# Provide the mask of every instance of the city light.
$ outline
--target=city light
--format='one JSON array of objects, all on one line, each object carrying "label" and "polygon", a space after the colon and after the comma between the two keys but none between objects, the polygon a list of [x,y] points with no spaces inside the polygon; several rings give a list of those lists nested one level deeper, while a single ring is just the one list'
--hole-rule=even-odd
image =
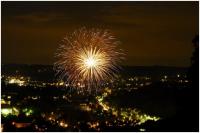
[{"label": "city light", "polygon": [[80,104],[80,106],[81,110],[85,111],[89,111],[88,112],[92,110],[92,108],[86,104]]},{"label": "city light", "polygon": [[6,105],[6,104],[10,105],[11,101],[9,100],[1,99],[1,105],[4,105],[2,104]]},{"label": "city light", "polygon": [[23,114],[24,112],[26,116],[29,116],[33,114],[33,110],[31,109],[26,108],[22,110]]},{"label": "city light", "polygon": [[[114,128],[116,126],[120,127],[129,126],[139,126],[138,131],[146,131],[146,128],[142,127],[143,123],[149,121],[157,121],[161,119],[161,118],[157,116],[149,115],[138,108],[132,107],[119,107],[111,102],[109,102],[110,97],[115,96],[120,91],[126,91],[131,93],[150,85],[153,84],[152,78],[150,78],[147,76],[141,76],[123,77],[119,76],[117,80],[109,80],[102,89],[98,93],[94,95],[94,101],[89,101],[88,99],[84,101],[80,102],[76,108],[77,109],[84,113],[92,114],[92,115],[104,118],[104,120],[102,121],[95,119],[88,120],[86,123],[89,129],[93,131],[101,131],[102,122],[108,127]],[[15,99],[16,95],[14,92],[10,94],[6,94],[2,95],[1,103],[4,107],[3,106],[1,113],[3,117],[9,118],[6,116],[13,115],[17,116],[21,113],[25,114],[26,118],[33,118],[31,117],[34,112],[31,107],[27,107],[19,109],[18,106],[11,106],[15,102],[11,102]],[[15,76],[17,77],[9,76],[4,76],[5,80],[7,84],[16,84],[20,88],[21,86],[19,85],[21,80],[25,81],[23,85],[30,86],[36,88],[51,86],[58,87],[68,86],[71,84],[67,84],[61,80],[52,82],[43,81],[27,80],[26,81],[27,77],[23,77]],[[41,115],[45,120],[50,122],[53,125],[68,130],[72,129],[80,131],[80,126],[82,122],[73,123],[65,122],[69,120],[62,118],[64,116],[64,112],[55,111],[50,113],[46,112]],[[178,78],[177,74],[173,76],[165,75],[160,76],[159,80],[160,80],[166,83],[173,81],[184,85],[188,84],[189,80],[183,76]],[[73,104],[73,94],[65,93],[61,95],[52,95],[50,98],[56,102],[63,100],[68,103]],[[23,102],[26,102],[26,100],[34,100],[36,103],[42,99],[42,96],[37,94],[35,95],[28,95],[24,97]],[[85,65],[89,65],[88,69],[94,68],[98,66],[98,63],[92,61],[88,61]],[[87,96],[87,93],[84,93],[80,88],[80,91],[75,92],[75,95],[78,94],[78,96]],[[40,127],[37,125],[34,126],[37,131],[46,131],[46,127]],[[20,127],[24,124],[14,122],[15,127]],[[82,86],[81,82],[77,82],[76,86]],[[9,104],[10,108],[6,108]],[[113,86],[117,89],[112,89]]]},{"label": "city light", "polygon": [[20,78],[12,77],[8,79],[8,84],[16,84],[20,86],[24,86],[25,84],[25,80],[24,82],[23,78]]},{"label": "city light", "polygon": [[89,122],[87,123],[89,126],[89,128],[96,129],[98,128],[99,124],[99,122]]},{"label": "city light", "polygon": [[149,120],[156,121],[158,121],[160,118],[161,117],[151,116],[144,113],[142,113],[138,110],[134,108],[135,109],[127,108],[122,108],[118,109],[114,107],[109,106],[108,103],[105,103],[104,100],[107,96],[109,96],[107,92],[109,92],[108,90],[110,89],[106,88],[104,94],[103,92],[102,96],[97,96],[96,98],[98,102],[98,103],[102,108],[105,111],[109,112],[111,111],[114,116],[115,116],[117,120],[119,120],[123,122],[127,121],[133,123],[135,122],[136,125],[142,125],[140,124],[144,123]]},{"label": "city light", "polygon": [[68,124],[62,121],[58,124],[62,127],[67,128],[68,126]]},{"label": "city light", "polygon": [[5,117],[9,115],[10,114],[12,114],[13,110],[12,112],[12,108],[2,108],[1,110],[1,114]]}]

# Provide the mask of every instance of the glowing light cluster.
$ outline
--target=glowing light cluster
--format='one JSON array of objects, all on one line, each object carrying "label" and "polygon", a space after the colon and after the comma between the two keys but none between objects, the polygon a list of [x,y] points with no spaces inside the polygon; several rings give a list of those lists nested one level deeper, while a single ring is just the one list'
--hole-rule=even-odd
[{"label": "glowing light cluster", "polygon": [[119,68],[118,64],[123,58],[123,54],[122,50],[118,48],[119,41],[107,30],[97,29],[90,29],[82,28],[75,31],[71,34],[64,38],[63,42],[60,45],[56,53],[57,62],[55,62],[54,68],[62,81],[63,79],[67,84],[78,87],[77,84],[79,84],[79,86],[83,86],[90,89],[95,88],[100,85],[104,83],[105,81],[114,77]]},{"label": "glowing light cluster", "polygon": [[18,84],[19,86],[23,86],[25,82],[25,81],[20,80],[20,79],[13,78],[11,79],[10,79],[8,83],[11,84]]},{"label": "glowing light cluster", "polygon": [[6,115],[12,114],[12,109],[10,108],[3,108],[2,110],[1,108],[1,114],[4,116],[8,116]]},{"label": "glowing light cluster", "polygon": [[97,129],[98,132],[100,130],[99,125],[100,125],[99,122],[88,122],[86,123],[90,126],[88,127],[92,129]]},{"label": "glowing light cluster", "polygon": [[33,114],[33,110],[31,109],[26,108],[21,111],[24,112],[26,116],[29,116]]},{"label": "glowing light cluster", "polygon": [[11,108],[1,108],[1,114],[5,117],[7,117],[9,115],[19,115],[19,110],[14,107],[13,108],[9,107]]},{"label": "glowing light cluster", "polygon": [[86,104],[80,104],[80,109],[84,111],[87,111],[88,112],[92,110],[92,108]]},{"label": "glowing light cluster", "polygon": [[59,124],[60,126],[65,128],[68,127],[68,124],[63,121],[62,120]]}]

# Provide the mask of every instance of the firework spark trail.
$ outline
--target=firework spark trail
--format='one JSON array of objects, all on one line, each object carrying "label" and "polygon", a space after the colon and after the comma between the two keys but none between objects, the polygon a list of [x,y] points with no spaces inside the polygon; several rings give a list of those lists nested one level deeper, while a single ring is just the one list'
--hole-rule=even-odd
[{"label": "firework spark trail", "polygon": [[57,62],[55,62],[54,67],[58,76],[67,83],[73,86],[79,87],[77,85],[86,87],[90,89],[94,88],[95,89],[107,81],[112,79],[115,77],[116,73],[119,69],[119,64],[123,58],[123,54],[122,50],[118,48],[119,42],[108,30],[96,29],[90,29],[82,28],[75,31],[71,34],[64,38],[58,49],[56,53]]}]

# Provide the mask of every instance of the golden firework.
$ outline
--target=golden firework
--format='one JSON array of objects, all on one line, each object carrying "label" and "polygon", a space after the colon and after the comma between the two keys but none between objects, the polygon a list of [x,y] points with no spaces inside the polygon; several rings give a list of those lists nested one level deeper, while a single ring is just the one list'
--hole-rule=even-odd
[{"label": "golden firework", "polygon": [[71,34],[64,38],[58,49],[55,56],[59,59],[55,62],[54,67],[56,71],[60,78],[72,86],[80,87],[95,88],[105,83],[108,79],[113,79],[115,75],[119,68],[118,63],[122,60],[123,56],[122,50],[118,48],[119,42],[108,30],[96,29],[90,29],[82,28],[75,31]]}]

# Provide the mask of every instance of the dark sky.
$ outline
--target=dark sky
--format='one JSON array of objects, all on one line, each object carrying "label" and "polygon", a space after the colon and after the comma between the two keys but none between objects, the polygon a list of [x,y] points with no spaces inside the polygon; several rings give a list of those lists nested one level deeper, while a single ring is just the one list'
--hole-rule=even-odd
[{"label": "dark sky", "polygon": [[2,6],[1,30],[2,34],[1,39],[2,63],[44,64],[53,64],[54,60],[54,53],[63,37],[68,33],[82,26],[108,28],[113,32],[122,43],[121,47],[123,48],[126,53],[126,60],[124,64],[129,65],[156,65],[179,66],[189,66],[193,48],[191,41],[198,32],[199,28],[198,25],[199,15],[198,2],[132,2],[127,2],[1,2]]}]

